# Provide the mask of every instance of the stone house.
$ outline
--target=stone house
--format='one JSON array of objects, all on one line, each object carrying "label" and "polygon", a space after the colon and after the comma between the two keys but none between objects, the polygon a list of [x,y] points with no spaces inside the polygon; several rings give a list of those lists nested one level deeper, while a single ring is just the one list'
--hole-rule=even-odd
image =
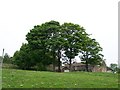
[{"label": "stone house", "polygon": [[[107,69],[106,64],[104,64],[100,66],[96,65],[97,66],[88,65],[89,71],[94,72],[107,72]],[[72,64],[71,67],[72,71],[85,71],[86,69],[86,65],[81,63],[76,63],[76,62]],[[69,70],[69,65],[68,64],[64,64],[66,65],[62,67],[62,71]]]}]

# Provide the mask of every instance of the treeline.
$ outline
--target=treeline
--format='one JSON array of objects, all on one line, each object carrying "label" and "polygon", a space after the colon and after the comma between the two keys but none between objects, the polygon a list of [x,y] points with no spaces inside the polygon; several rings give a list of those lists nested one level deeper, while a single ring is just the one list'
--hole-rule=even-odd
[{"label": "treeline", "polygon": [[102,48],[101,48],[99,43],[94,39],[90,38],[90,37],[89,33],[88,35],[84,28],[77,24],[69,23],[65,23],[61,25],[60,24],[59,22],[55,21],[49,21],[51,22],[46,22],[40,25],[34,26],[34,27],[26,36],[26,41],[27,39],[28,43],[22,44],[20,50],[15,52],[13,58],[13,63],[19,67],[21,69],[30,69],[35,68],[38,70],[47,70],[47,66],[52,64],[53,66],[53,70],[55,70],[55,68],[57,65],[59,73],[61,70],[60,68],[63,61],[69,64],[69,68],[71,71],[71,67],[72,61],[75,57],[76,56],[81,55],[79,56],[82,62],[86,64],[86,71],[88,71],[88,66],[89,64],[94,65],[100,65],[103,60],[103,55],[101,54]]}]

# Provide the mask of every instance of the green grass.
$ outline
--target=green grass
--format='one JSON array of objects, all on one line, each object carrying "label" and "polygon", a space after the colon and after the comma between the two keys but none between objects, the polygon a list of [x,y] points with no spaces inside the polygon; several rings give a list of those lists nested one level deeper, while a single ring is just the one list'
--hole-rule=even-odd
[{"label": "green grass", "polygon": [[2,70],[0,66],[0,90],[2,89],[2,83],[1,85],[2,80],[1,82],[2,78]]},{"label": "green grass", "polygon": [[24,70],[8,69],[3,69],[3,77],[2,75],[3,81],[3,88],[118,88],[118,76],[117,74],[109,73],[105,73],[89,72],[77,72],[61,73],[53,72],[37,71],[30,71]]}]

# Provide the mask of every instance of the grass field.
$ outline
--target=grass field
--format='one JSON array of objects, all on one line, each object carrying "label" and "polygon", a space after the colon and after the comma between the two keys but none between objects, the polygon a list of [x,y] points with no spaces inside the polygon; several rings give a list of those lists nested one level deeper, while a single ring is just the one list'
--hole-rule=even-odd
[{"label": "grass field", "polygon": [[14,69],[3,69],[2,77],[3,81],[3,88],[118,88],[118,74],[108,73],[89,72],[66,72],[61,73],[53,72],[37,71],[18,70]]}]

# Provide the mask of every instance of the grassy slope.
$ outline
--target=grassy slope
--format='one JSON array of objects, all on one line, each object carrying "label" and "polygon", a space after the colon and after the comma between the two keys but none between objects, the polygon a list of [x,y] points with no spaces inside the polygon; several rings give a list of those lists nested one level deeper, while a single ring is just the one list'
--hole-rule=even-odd
[{"label": "grassy slope", "polygon": [[73,72],[65,73],[49,72],[32,71],[23,70],[7,69],[3,69],[3,88],[118,88],[118,76],[117,74],[107,73],[102,73],[80,72]]},{"label": "grassy slope", "polygon": [[[2,70],[0,66],[0,83],[3,81],[1,81],[2,77]],[[1,90],[2,88],[2,84],[0,84],[0,89]]]}]

